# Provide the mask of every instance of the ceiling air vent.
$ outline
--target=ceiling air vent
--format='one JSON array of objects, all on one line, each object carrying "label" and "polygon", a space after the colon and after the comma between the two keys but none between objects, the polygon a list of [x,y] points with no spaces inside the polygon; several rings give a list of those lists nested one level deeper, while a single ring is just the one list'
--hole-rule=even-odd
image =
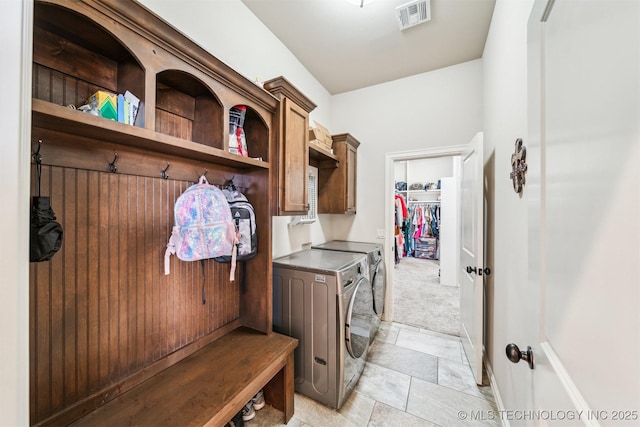
[{"label": "ceiling air vent", "polygon": [[396,7],[395,11],[397,16],[400,29],[403,30],[427,21],[431,20],[430,0],[415,0],[400,6]]}]

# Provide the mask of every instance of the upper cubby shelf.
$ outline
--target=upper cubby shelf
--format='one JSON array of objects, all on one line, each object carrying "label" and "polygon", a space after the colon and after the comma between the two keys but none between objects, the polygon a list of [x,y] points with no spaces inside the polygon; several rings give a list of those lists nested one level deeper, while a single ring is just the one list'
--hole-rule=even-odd
[{"label": "upper cubby shelf", "polygon": [[128,90],[144,102],[145,97],[144,70],[136,58],[112,34],[81,15],[59,6],[46,4],[37,4],[34,10],[33,97],[64,106],[72,105],[79,107],[84,104],[91,95],[100,90],[113,93],[123,93]]},{"label": "upper cubby shelf", "polygon": [[[273,137],[273,115],[278,104],[276,99],[196,45],[162,21],[151,15],[138,3],[115,0],[93,1],[48,0],[36,2],[34,8],[33,91],[33,123],[39,132],[48,131],[76,134],[80,136],[196,159],[207,159],[213,162],[240,168],[269,168],[269,148]],[[119,117],[113,121],[94,108],[91,114],[72,110],[85,105],[91,96],[98,91],[107,92],[108,98],[129,92],[140,100],[137,116],[122,114],[119,103],[114,107]],[[246,109],[244,128],[248,150],[248,158],[229,152],[229,124],[231,107],[242,104]]]},{"label": "upper cubby shelf", "polygon": [[37,99],[32,99],[32,112],[33,138],[40,138],[42,130],[67,133],[94,140],[106,141],[161,153],[175,155],[196,160],[208,161],[238,168],[269,168],[269,163],[251,158],[247,158],[235,155],[221,149],[204,145],[191,141],[153,131],[116,122]]}]

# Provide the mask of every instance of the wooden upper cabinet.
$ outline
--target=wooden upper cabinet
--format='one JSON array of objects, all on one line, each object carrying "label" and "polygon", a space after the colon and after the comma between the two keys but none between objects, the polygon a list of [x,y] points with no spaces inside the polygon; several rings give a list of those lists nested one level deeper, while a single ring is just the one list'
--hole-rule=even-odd
[{"label": "wooden upper cabinet", "polygon": [[280,107],[276,116],[278,137],[277,143],[273,145],[272,164],[276,166],[276,171],[272,174],[273,182],[273,189],[272,193],[277,198],[272,205],[274,215],[306,215],[308,210],[307,179],[307,166],[309,162],[308,134],[309,128],[309,113],[317,106],[283,77],[278,77],[264,83],[264,88],[280,99]]},{"label": "wooden upper cabinet", "polygon": [[318,213],[341,214],[356,214],[356,201],[357,149],[360,144],[352,135],[345,133],[346,134],[333,135],[333,149],[338,161],[338,167],[333,169],[329,168],[320,170],[318,184]]}]

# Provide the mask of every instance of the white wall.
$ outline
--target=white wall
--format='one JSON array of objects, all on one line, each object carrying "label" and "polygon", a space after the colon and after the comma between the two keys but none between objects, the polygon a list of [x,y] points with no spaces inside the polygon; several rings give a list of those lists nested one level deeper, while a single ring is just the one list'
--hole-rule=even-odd
[{"label": "white wall", "polygon": [[528,383],[521,376],[531,374],[521,366],[515,367],[504,356],[505,345],[511,342],[526,344],[521,339],[526,333],[528,313],[523,310],[523,299],[531,302],[531,307],[538,307],[534,302],[522,297],[526,294],[527,275],[528,235],[527,186],[522,197],[518,196],[513,189],[509,174],[511,170],[510,160],[516,138],[523,138],[526,146],[527,126],[527,23],[533,0],[497,0],[490,29],[483,56],[484,70],[484,133],[486,205],[486,236],[485,265],[490,266],[493,272],[486,282],[487,318],[486,352],[497,381],[503,403],[508,408],[522,408],[531,407],[522,401],[529,398],[519,385]]},{"label": "white wall", "polygon": [[[397,162],[394,163],[395,171],[395,181],[406,181],[408,186],[414,183],[420,183],[424,185],[426,183],[437,183],[438,180],[444,177],[453,177],[453,164],[452,157],[440,157],[438,158],[419,159]],[[403,168],[402,164],[406,165]]]},{"label": "white wall", "polygon": [[3,225],[2,240],[0,247],[0,269],[2,273],[0,307],[0,340],[2,347],[0,354],[0,426],[29,425],[29,368],[28,339],[29,335],[28,274],[29,197],[29,166],[30,88],[30,77],[23,81],[22,76],[30,76],[30,37],[23,40],[24,16],[31,16],[32,2],[17,0],[3,0],[0,35],[4,60],[0,85],[2,96],[0,123],[2,131],[2,149],[0,157],[0,191],[3,207],[0,211],[0,221]]},{"label": "white wall", "polygon": [[331,237],[364,241],[375,241],[376,229],[384,228],[384,187],[385,153],[467,144],[482,127],[482,60],[476,60],[458,65],[346,93],[333,96],[331,106],[331,133],[349,132],[361,142],[358,152],[357,193],[357,213],[354,217],[335,215]]}]

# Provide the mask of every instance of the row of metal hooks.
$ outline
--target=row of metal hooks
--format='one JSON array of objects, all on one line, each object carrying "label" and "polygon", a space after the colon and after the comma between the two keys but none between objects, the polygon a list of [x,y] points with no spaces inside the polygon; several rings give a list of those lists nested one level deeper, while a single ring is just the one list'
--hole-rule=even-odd
[{"label": "row of metal hooks", "polygon": [[[114,157],[112,161],[108,163],[108,170],[112,173],[117,173],[117,169],[116,162],[118,158],[118,154],[114,150]],[[160,171],[160,177],[164,179],[168,179],[169,177],[168,173],[167,172],[170,166],[170,162],[167,162],[166,167]],[[205,177],[208,171],[207,172],[206,168],[204,173]]]},{"label": "row of metal hooks", "polygon": [[[40,138],[38,141],[38,147],[35,153],[32,153],[32,157],[33,161],[37,164],[42,164],[42,156],[40,152],[43,141]],[[118,159],[118,153],[114,150],[114,157],[112,161],[108,163],[108,168],[109,172],[113,173],[117,173],[117,168],[116,163]],[[160,177],[164,179],[169,179],[169,176],[167,172],[170,166],[168,161],[166,165],[160,172]],[[206,177],[208,171],[206,168],[201,175]]]}]

